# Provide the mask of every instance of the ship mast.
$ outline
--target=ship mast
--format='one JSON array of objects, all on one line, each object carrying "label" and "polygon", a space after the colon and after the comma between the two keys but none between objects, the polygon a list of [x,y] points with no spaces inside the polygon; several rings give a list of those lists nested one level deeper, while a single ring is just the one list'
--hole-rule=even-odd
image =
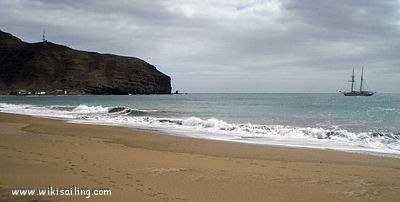
[{"label": "ship mast", "polygon": [[355,91],[354,90],[354,67],[353,69],[352,75],[351,78],[351,82],[350,80],[351,84],[351,92]]},{"label": "ship mast", "polygon": [[361,77],[360,88],[360,92],[362,92],[363,78],[363,66],[362,68]]}]

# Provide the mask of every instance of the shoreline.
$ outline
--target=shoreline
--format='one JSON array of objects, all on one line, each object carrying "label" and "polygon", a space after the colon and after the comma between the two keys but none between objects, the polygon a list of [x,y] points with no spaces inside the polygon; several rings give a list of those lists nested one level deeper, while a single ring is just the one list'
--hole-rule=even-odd
[{"label": "shoreline", "polygon": [[[84,187],[110,187],[113,192],[113,196],[92,196],[89,201],[113,201],[130,200],[149,201],[168,200],[177,201],[181,200],[198,201],[266,200],[329,201],[393,201],[400,200],[400,159],[323,149],[301,148],[252,144],[192,138],[116,126],[93,125],[65,122],[67,121],[4,113],[0,113],[0,158],[0,163],[0,199],[8,201],[17,201],[25,198],[10,195],[9,187],[40,187],[52,185],[62,187],[73,185]],[[28,200],[41,200],[88,201],[84,196],[54,196],[52,197],[33,197]]]},{"label": "shoreline", "polygon": [[[4,112],[0,112],[0,114],[7,114],[11,115],[24,116],[41,119],[48,120],[62,121],[62,122],[70,124],[86,125],[95,126],[100,126],[116,128],[124,128],[135,132],[147,133],[153,135],[165,136],[166,135],[175,137],[180,138],[185,138],[197,140],[201,140],[214,142],[218,142],[232,144],[242,144],[250,146],[263,147],[269,147],[287,149],[314,150],[329,151],[343,153],[341,152],[353,154],[373,156],[377,157],[388,158],[400,159],[400,157],[392,156],[395,154],[376,152],[366,151],[362,150],[358,152],[357,150],[344,150],[327,148],[311,147],[296,145],[274,144],[268,144],[249,142],[244,142],[232,140],[224,139],[215,139],[203,137],[184,135],[176,133],[167,131],[163,131],[162,129],[142,128],[137,128],[129,126],[117,125],[99,123],[88,121],[81,121],[72,119],[55,117],[38,116],[26,114],[21,114]],[[185,133],[190,133],[189,131]]]},{"label": "shoreline", "polygon": [[[333,140],[332,144],[328,141],[304,140],[306,142],[299,141],[295,142],[291,139],[276,139],[269,137],[272,139],[258,139],[254,142],[252,138],[243,137],[235,138],[235,134],[229,134],[219,133],[220,131],[195,130],[190,130],[179,128],[176,130],[168,131],[171,129],[162,125],[132,125],[122,122],[111,122],[107,118],[98,120],[85,120],[75,119],[65,114],[48,115],[39,113],[33,109],[33,111],[29,113],[17,113],[13,111],[3,111],[0,113],[7,113],[50,119],[66,121],[70,123],[93,125],[112,126],[129,128],[135,130],[141,130],[148,131],[151,133],[158,133],[166,135],[171,135],[175,136],[209,140],[222,141],[233,143],[240,143],[254,145],[298,148],[324,150],[333,150],[343,152],[353,153],[385,157],[396,158],[400,159],[400,153],[396,150],[389,147],[382,147],[376,148],[369,145],[365,147],[362,145],[355,145],[347,144],[344,142]],[[306,132],[310,132],[309,126],[292,126],[291,129],[298,130],[300,133],[304,132],[300,130],[306,130]],[[312,128],[310,129],[323,130],[318,132],[325,134],[330,133],[335,133],[337,132],[324,128]],[[241,130],[242,124],[233,124]],[[352,132],[344,130],[343,132],[352,134]],[[312,134],[314,139],[318,134]],[[200,120],[204,122],[209,120]],[[178,127],[183,124],[177,124]],[[87,107],[85,104],[81,106]],[[241,132],[245,133],[247,132],[243,131]],[[380,145],[382,142],[378,142]],[[222,120],[223,123],[226,123]]]}]

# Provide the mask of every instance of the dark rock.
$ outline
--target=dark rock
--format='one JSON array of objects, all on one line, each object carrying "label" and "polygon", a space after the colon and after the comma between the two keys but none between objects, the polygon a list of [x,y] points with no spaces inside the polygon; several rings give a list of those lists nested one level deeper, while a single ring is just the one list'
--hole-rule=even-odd
[{"label": "dark rock", "polygon": [[80,94],[170,94],[171,90],[170,77],[157,70],[154,66],[138,58],[132,57],[128,57],[75,50],[65,46],[52,43],[47,41],[38,43],[26,43],[8,33],[0,31],[0,92],[16,92],[20,89],[25,89],[31,91],[44,91],[49,92],[59,89],[66,90],[71,93]]}]

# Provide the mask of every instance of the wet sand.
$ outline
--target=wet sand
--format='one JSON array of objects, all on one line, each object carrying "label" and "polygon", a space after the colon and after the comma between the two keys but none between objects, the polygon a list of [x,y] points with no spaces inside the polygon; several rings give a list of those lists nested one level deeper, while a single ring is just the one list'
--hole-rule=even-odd
[{"label": "wet sand", "polygon": [[[0,113],[0,201],[215,201],[400,201],[400,159],[341,152],[329,150],[309,149],[254,145],[188,138],[118,127],[66,123],[64,121]],[[88,200],[83,196],[12,196],[10,191],[12,187],[40,188],[48,186],[63,188],[74,186],[85,188],[111,188],[112,196],[91,196]]]}]

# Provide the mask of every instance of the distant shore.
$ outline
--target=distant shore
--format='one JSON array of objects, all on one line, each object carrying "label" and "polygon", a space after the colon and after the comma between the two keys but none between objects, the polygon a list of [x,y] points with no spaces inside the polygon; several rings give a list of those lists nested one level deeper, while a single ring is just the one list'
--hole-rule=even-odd
[{"label": "distant shore", "polygon": [[[188,201],[400,201],[400,159],[341,152],[337,151],[253,145],[180,137],[118,127],[66,123],[63,121],[19,115],[0,113],[0,201],[30,201],[34,200],[55,201]],[[58,196],[44,197],[12,196],[10,192],[11,187],[39,188],[48,186],[63,187],[75,186],[90,188],[111,188],[112,196],[91,196],[88,200],[83,196]]]}]

